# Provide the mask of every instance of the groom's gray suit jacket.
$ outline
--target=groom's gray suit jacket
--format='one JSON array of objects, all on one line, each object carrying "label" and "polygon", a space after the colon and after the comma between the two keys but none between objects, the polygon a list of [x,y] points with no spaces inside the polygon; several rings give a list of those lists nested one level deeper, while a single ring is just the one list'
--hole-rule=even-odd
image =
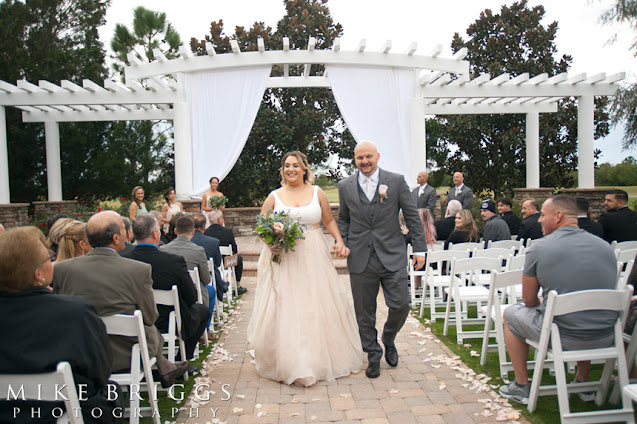
[{"label": "groom's gray suit jacket", "polygon": [[358,183],[358,172],[339,183],[339,199],[340,203],[338,225],[344,241],[351,252],[347,260],[349,272],[361,273],[365,270],[373,248],[385,268],[392,273],[406,267],[407,262],[405,242],[400,229],[399,212],[402,209],[405,222],[411,234],[414,252],[425,252],[427,248],[425,243],[423,226],[418,214],[415,201],[402,175],[379,169],[379,185],[387,185],[387,198],[381,204],[378,189],[370,203]]}]

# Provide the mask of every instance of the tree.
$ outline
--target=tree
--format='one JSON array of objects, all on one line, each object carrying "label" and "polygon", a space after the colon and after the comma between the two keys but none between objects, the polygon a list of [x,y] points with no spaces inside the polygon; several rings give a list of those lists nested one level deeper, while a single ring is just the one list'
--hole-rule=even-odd
[{"label": "tree", "polygon": [[[557,21],[545,26],[541,24],[545,11],[541,5],[529,9],[526,0],[522,0],[502,8],[498,15],[488,9],[480,13],[480,17],[466,29],[469,39],[465,40],[456,32],[450,45],[455,53],[463,47],[468,47],[467,59],[471,64],[470,72],[472,77],[485,73],[496,76],[506,72],[513,76],[527,72],[532,76],[547,73],[551,76],[568,71],[572,57],[565,55],[556,59],[557,48],[554,41],[557,29]],[[448,173],[459,171],[466,173],[466,181],[478,193],[492,190],[496,196],[512,193],[513,188],[525,186],[525,115],[453,115],[435,118],[441,125],[433,151],[440,155],[448,157],[444,167]],[[542,165],[541,186],[573,186],[573,180],[569,172],[577,168],[577,107],[573,98],[559,101],[557,113],[540,115],[540,161]],[[606,135],[608,131],[607,115],[604,110],[606,98],[595,98],[595,138]]]},{"label": "tree", "polygon": [[[131,187],[142,184],[148,192],[163,192],[167,187],[174,186],[174,150],[171,142],[172,124],[165,121],[122,121],[114,124],[109,142],[104,146],[103,154],[104,162],[103,177],[111,182],[111,188],[118,187],[119,193],[126,193]],[[150,62],[155,60],[154,49],[158,49],[169,59],[178,57],[178,49],[182,44],[180,36],[168,21],[165,13],[149,10],[140,6],[134,9],[133,30],[131,31],[123,24],[116,25],[111,47],[115,54],[112,68],[121,73],[125,65],[129,65],[128,54],[132,52],[143,61]],[[113,179],[112,169],[118,170],[115,175],[120,179]],[[146,83],[142,80],[142,86]]]},{"label": "tree", "polygon": [[[279,174],[280,160],[285,152],[295,150],[304,151],[311,163],[318,165],[333,155],[339,156],[339,167],[347,162],[341,158],[352,158],[354,144],[353,137],[346,129],[330,90],[322,88],[305,88],[301,89],[267,89],[247,142],[235,166],[223,182],[223,191],[230,197],[233,206],[247,206],[260,204],[270,191],[278,185],[281,179]],[[257,37],[263,37],[266,49],[282,49],[283,37],[290,38],[290,49],[306,48],[310,36],[316,37],[316,49],[327,49],[331,47],[335,38],[343,34],[342,25],[334,23],[327,6],[327,0],[284,0],[286,14],[278,23],[276,32],[262,22],[255,22],[251,28],[237,27],[231,37],[224,34],[223,21],[212,22],[210,33],[202,40],[191,39],[191,50],[197,54],[204,54],[206,41],[211,42],[218,53],[231,52],[230,39],[236,39],[242,51],[257,51]],[[303,66],[290,66],[290,75],[301,75]],[[323,75],[324,66],[312,66],[311,75]],[[282,75],[284,70],[280,67],[273,67],[272,75]]]},{"label": "tree", "polygon": [[637,185],[637,160],[630,155],[619,164],[613,165],[606,163],[601,164],[595,175],[596,179],[596,185],[601,186],[632,186]]},{"label": "tree", "polygon": [[123,67],[130,65],[128,54],[133,51],[137,57],[148,63],[156,59],[153,50],[157,48],[169,59],[178,58],[178,49],[182,44],[180,36],[167,20],[165,13],[153,11],[140,6],[134,9],[133,31],[131,32],[124,24],[116,24],[114,36],[111,42],[111,48],[115,54],[113,69],[123,75]]},{"label": "tree", "polygon": [[[97,28],[104,23],[104,15],[111,0],[31,0],[27,2],[6,0],[0,4],[0,26],[2,33],[0,40],[0,79],[12,82],[24,78],[31,81],[46,80],[57,83],[65,79],[81,84],[83,78],[99,81],[106,76],[103,45],[99,40]],[[25,202],[46,196],[46,173],[44,127],[39,123],[26,124],[22,122],[20,110],[13,108],[6,108],[10,181],[12,202]],[[94,163],[92,159],[96,145],[103,136],[108,123],[60,123],[63,179],[69,186],[64,188],[65,198],[77,196],[76,186],[72,183],[89,177]]]},{"label": "tree", "polygon": [[[624,123],[624,128],[623,149],[627,150],[636,145],[637,145],[637,83],[633,83],[624,87],[620,87],[615,97],[612,98],[610,111],[613,125]],[[637,0],[618,0],[613,7],[604,12],[601,17],[602,21],[606,23],[620,22],[625,22],[629,23],[635,33],[635,39],[630,49],[635,49],[637,56]]]}]

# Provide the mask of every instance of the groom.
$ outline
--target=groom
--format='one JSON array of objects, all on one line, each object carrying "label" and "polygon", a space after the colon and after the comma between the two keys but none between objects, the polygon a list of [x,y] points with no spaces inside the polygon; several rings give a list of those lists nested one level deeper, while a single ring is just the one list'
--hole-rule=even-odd
[{"label": "groom", "polygon": [[[355,161],[359,172],[339,182],[339,196],[340,206],[338,223],[344,242],[349,249],[348,266],[356,316],[363,349],[368,355],[369,365],[365,373],[370,379],[380,376],[380,361],[384,351],[378,342],[375,324],[379,282],[382,287],[389,314],[383,330],[382,341],[385,347],[385,359],[390,366],[396,367],[398,363],[398,354],[393,341],[406,320],[409,312],[409,300],[406,249],[399,222],[399,212],[402,208],[405,222],[412,237],[414,252],[426,252],[424,230],[412,195],[403,176],[380,169],[377,165],[380,156],[375,145],[369,141],[363,141],[355,147]],[[414,254],[416,270],[422,268],[425,258],[419,254]]]}]

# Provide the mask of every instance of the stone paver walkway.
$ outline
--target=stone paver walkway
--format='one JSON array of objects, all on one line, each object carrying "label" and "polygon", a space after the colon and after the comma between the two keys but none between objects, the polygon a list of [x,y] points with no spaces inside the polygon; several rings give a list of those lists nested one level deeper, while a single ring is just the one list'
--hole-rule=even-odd
[{"label": "stone paver walkway", "polygon": [[[220,341],[207,359],[208,364],[196,380],[198,384],[210,384],[210,401],[198,401],[192,396],[177,418],[179,423],[317,423],[328,422],[374,424],[447,423],[474,423],[512,421],[520,414],[494,392],[485,376],[478,376],[461,362],[453,353],[414,318],[410,317],[397,337],[396,344],[400,357],[398,368],[391,368],[382,360],[381,365],[381,377],[369,380],[365,375],[366,362],[360,372],[337,380],[331,383],[321,382],[309,388],[287,385],[260,378],[256,372],[251,355],[247,351],[246,333],[253,306],[256,278],[245,278],[241,284],[250,289],[236,310]],[[379,297],[378,317],[379,327],[385,322],[387,310],[381,293]],[[238,240],[240,251],[244,246],[254,250],[254,239]],[[341,283],[349,286],[349,276],[340,276]],[[200,397],[205,398],[205,386]],[[523,417],[518,422],[527,422]]]}]

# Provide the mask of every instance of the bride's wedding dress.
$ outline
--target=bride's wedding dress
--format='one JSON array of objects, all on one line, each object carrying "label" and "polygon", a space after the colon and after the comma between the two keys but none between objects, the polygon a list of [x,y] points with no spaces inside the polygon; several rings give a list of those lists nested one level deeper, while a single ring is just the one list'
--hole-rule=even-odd
[{"label": "bride's wedding dress", "polygon": [[363,354],[353,309],[348,300],[348,286],[340,281],[331,259],[329,250],[319,225],[322,214],[315,186],[314,195],[310,204],[300,207],[289,207],[283,204],[274,191],[275,212],[288,212],[306,226],[305,239],[298,240],[294,250],[282,254],[281,264],[272,263],[270,249],[264,245],[258,264],[258,280],[254,309],[248,329],[249,348],[253,349],[257,372],[262,377],[288,384],[311,385],[321,380],[329,381],[360,371],[363,361]]}]

